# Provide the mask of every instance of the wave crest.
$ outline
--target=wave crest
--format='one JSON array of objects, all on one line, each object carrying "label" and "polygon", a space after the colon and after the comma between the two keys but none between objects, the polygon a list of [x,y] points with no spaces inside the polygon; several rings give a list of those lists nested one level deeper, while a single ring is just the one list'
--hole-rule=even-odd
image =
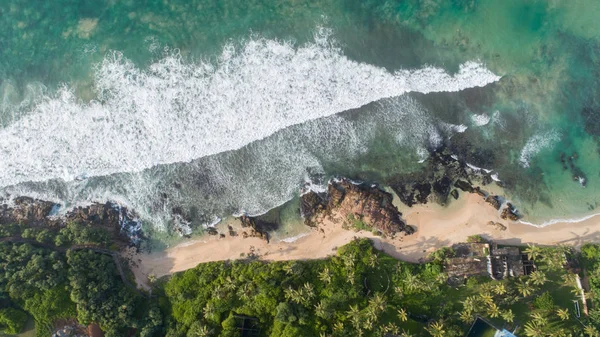
[{"label": "wave crest", "polygon": [[289,42],[256,38],[247,41],[237,47],[232,44],[225,46],[217,62],[186,63],[176,51],[142,70],[119,52],[110,53],[96,68],[95,85],[98,99],[87,103],[79,101],[70,88],[65,87],[52,97],[46,97],[28,115],[0,130],[0,187],[28,181],[45,181],[51,179],[73,180],[79,177],[103,176],[121,172],[138,172],[156,165],[183,162],[226,151],[235,150],[287,127],[361,106],[383,98],[402,95],[407,92],[457,91],[498,81],[499,77],[477,62],[468,62],[462,65],[458,73],[451,75],[439,68],[427,67],[417,70],[403,70],[391,73],[382,68],[347,59],[331,40],[325,30],[321,30],[313,42],[298,47]]}]

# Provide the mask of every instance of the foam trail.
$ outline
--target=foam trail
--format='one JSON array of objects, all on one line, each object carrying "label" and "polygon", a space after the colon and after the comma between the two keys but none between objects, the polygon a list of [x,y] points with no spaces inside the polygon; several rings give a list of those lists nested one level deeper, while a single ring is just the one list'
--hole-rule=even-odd
[{"label": "foam trail", "polygon": [[536,224],[522,220],[519,220],[520,223],[527,225],[529,225],[542,228],[548,226],[563,223],[576,223],[583,222],[590,219],[600,216],[600,213],[594,213],[596,214],[591,214],[580,218],[570,219],[554,219],[544,222],[540,224]]},{"label": "foam trail", "polygon": [[89,103],[80,102],[69,87],[62,88],[55,97],[47,97],[28,115],[0,130],[0,186],[14,185],[21,182],[60,179],[71,181],[78,177],[104,176],[120,172],[138,172],[156,165],[183,162],[226,151],[238,149],[252,142],[266,137],[286,127],[358,107],[383,98],[401,95],[411,91],[423,92],[456,91],[495,82],[500,78],[476,62],[466,62],[454,76],[441,69],[429,67],[417,70],[403,70],[391,73],[382,68],[349,60],[329,40],[327,33],[320,32],[313,43],[297,47],[285,42],[257,38],[249,40],[237,48],[232,44],[225,46],[218,62],[185,63],[178,54],[169,55],[142,71],[120,53],[111,53],[98,67],[94,78],[98,99]]},{"label": "foam trail", "polygon": [[555,143],[560,140],[560,133],[553,131],[548,132],[541,132],[531,137],[527,142],[523,148],[520,154],[520,162],[523,167],[529,167],[531,158],[537,154],[540,151],[551,146]]}]

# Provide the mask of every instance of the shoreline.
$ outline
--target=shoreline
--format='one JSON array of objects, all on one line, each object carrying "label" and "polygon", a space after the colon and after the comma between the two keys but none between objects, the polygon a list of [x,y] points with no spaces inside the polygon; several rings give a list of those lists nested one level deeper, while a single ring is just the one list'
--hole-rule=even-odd
[{"label": "shoreline", "polygon": [[[398,259],[409,262],[422,262],[432,251],[464,241],[471,235],[480,235],[501,244],[520,245],[530,244],[551,245],[565,244],[577,247],[589,242],[600,242],[600,216],[592,216],[574,225],[568,221],[541,227],[500,219],[500,212],[486,203],[484,199],[476,194],[462,193],[458,200],[453,200],[447,208],[433,203],[409,207],[395,203],[403,214],[406,223],[416,228],[416,232],[411,235],[398,234],[395,238],[383,238],[366,231],[343,230],[341,224],[326,220],[317,228],[307,228],[308,233],[292,242],[281,240],[269,243],[259,238],[243,238],[239,236],[228,236],[224,238],[213,236],[183,242],[160,252],[136,255],[132,267],[138,286],[149,289],[148,275],[159,277],[190,269],[201,263],[247,258],[249,253],[262,260],[269,261],[320,259],[335,254],[336,249],[356,238],[371,238],[375,247]],[[489,225],[490,221],[499,222],[506,226],[506,230],[501,230]],[[236,227],[237,223],[225,222],[216,226],[221,230],[229,225]]]}]

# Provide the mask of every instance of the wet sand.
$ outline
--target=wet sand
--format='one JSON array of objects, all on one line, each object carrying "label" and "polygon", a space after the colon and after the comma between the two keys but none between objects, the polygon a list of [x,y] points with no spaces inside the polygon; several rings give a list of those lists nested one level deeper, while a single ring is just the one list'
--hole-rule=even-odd
[{"label": "wet sand", "polygon": [[[312,229],[307,234],[293,242],[267,242],[258,238],[243,238],[239,236],[221,238],[215,236],[189,241],[167,249],[162,252],[137,256],[136,265],[133,269],[138,285],[148,287],[148,275],[162,276],[192,268],[200,263],[244,258],[252,252],[263,260],[273,261],[323,258],[335,254],[336,248],[348,243],[354,238],[371,238],[377,248],[399,259],[412,262],[423,261],[433,251],[466,240],[468,236],[477,234],[500,243],[519,245],[531,243],[546,245],[564,244],[578,246],[590,242],[600,242],[600,217],[594,217],[578,223],[559,223],[541,228],[501,219],[499,212],[484,201],[482,197],[475,194],[462,194],[458,200],[454,200],[447,208],[436,204],[418,205],[411,208],[398,205],[407,223],[418,230],[413,234],[408,236],[402,234],[393,239],[379,237],[367,231],[356,232],[343,229],[341,223],[326,221],[321,224],[321,229]],[[487,224],[491,221],[500,222],[508,228],[503,231]],[[228,224],[219,224],[220,231],[225,233]]]}]

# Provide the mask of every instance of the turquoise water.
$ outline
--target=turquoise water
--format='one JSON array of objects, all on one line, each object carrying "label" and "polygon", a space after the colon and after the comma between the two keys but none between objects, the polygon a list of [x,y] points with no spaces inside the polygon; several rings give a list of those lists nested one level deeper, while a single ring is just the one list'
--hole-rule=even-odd
[{"label": "turquoise water", "polygon": [[[317,186],[336,174],[386,183],[423,171],[429,151],[445,147],[467,163],[492,170],[501,180],[508,198],[515,202],[529,223],[542,224],[555,219],[577,219],[600,211],[600,113],[599,90],[600,26],[595,24],[600,12],[598,1],[465,1],[365,1],[343,0],[305,1],[67,1],[41,3],[29,0],[0,3],[0,186],[9,195],[23,194],[59,201],[66,205],[111,200],[132,206],[151,228],[161,230],[182,227],[195,229],[235,213],[261,214],[298,196],[301,186],[310,180]],[[289,206],[280,211],[287,224],[300,224]]]}]

